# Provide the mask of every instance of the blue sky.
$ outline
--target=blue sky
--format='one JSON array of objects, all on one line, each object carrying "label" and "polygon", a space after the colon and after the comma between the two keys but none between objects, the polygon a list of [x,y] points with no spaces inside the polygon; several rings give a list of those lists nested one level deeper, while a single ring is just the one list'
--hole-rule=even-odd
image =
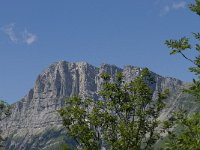
[{"label": "blue sky", "polygon": [[0,76],[0,99],[6,100],[10,103],[20,99],[33,87],[36,76],[40,73],[52,63],[61,60],[65,60],[74,62],[79,61],[85,61],[94,65],[99,66],[103,63],[107,63],[114,64],[120,67],[128,64],[136,66],[147,67],[153,71],[161,75],[175,77],[185,81],[191,81],[194,76],[186,69],[192,65],[180,56],[170,56],[169,51],[164,44],[165,40],[171,38],[178,38],[184,36],[189,36],[191,32],[195,32],[199,31],[200,20],[198,16],[192,13],[188,10],[186,5],[194,1],[188,0],[94,0],[62,0],[56,1],[42,0],[35,0],[29,1],[25,0],[15,1],[8,0],[4,1],[2,0],[0,6],[0,67],[1,71]]}]

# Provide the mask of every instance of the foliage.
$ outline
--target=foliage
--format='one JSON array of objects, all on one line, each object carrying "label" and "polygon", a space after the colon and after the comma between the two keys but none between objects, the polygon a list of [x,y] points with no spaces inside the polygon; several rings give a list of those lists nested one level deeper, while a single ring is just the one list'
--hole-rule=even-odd
[{"label": "foliage", "polygon": [[[0,101],[0,121],[9,115],[10,115],[10,108],[11,108],[5,101],[1,100]],[[0,129],[0,146],[1,148],[3,146],[2,141],[3,143],[3,138],[1,136],[1,132],[2,132]]]},{"label": "foliage", "polygon": [[[186,59],[193,63],[194,67],[189,68],[190,71],[195,73],[198,79],[198,80],[193,79],[193,85],[188,89],[185,91],[193,95],[200,101],[200,65],[200,47],[199,43],[200,39],[200,33],[192,33],[193,37],[198,43],[192,46],[189,42],[189,38],[185,37],[182,38],[178,40],[167,40],[165,44],[172,50],[170,54],[180,54]],[[200,15],[200,1],[198,0],[196,0],[196,3],[194,4],[189,5],[189,8],[193,11],[199,15]],[[195,58],[194,60],[186,56],[184,53],[185,50],[193,50],[197,52],[198,54]]]},{"label": "foliage", "polygon": [[[167,143],[166,144],[164,149],[169,150],[175,150],[173,149],[182,150],[196,150],[200,149],[200,113],[198,112],[194,114],[190,115],[185,111],[182,111],[176,114],[175,124],[176,123],[179,130],[178,132],[169,132],[169,138]],[[200,47],[199,43],[198,43],[194,45],[190,44],[189,38],[185,37],[184,37],[179,40],[168,40],[166,41],[166,45],[172,50],[170,54],[180,54],[187,60],[193,63],[194,67],[189,68],[191,72],[195,73],[197,77],[197,80],[193,79],[193,83],[191,87],[189,88],[184,91],[196,97],[196,101],[200,102]],[[198,15],[200,15],[200,1],[196,0],[195,4],[193,4],[189,5],[190,10],[194,12]],[[196,51],[198,55],[196,56],[194,60],[186,56],[184,53],[185,50],[192,50]],[[198,42],[200,41],[200,33],[191,33],[193,34],[193,38]]]},{"label": "foliage", "polygon": [[195,0],[195,4],[193,4],[189,5],[190,10],[196,13],[196,14],[200,15],[200,0]]},{"label": "foliage", "polygon": [[154,81],[150,74],[149,70],[145,68],[138,77],[136,77],[131,83],[124,83],[123,77],[122,73],[117,73],[115,80],[115,82],[111,82],[111,77],[107,74],[101,74],[104,81],[100,94],[103,98],[99,100],[83,99],[77,96],[66,99],[66,106],[59,110],[59,112],[63,120],[63,125],[66,127],[68,135],[72,137],[76,141],[78,149],[93,150],[101,149],[102,147],[106,147],[110,149],[116,150],[120,149],[125,150],[132,150],[151,149],[155,143],[161,136],[161,132],[165,132],[168,127],[163,125],[161,121],[158,120],[159,115],[165,106],[163,100],[168,96],[168,91],[157,94],[157,98],[153,100],[153,92],[149,86],[149,85],[154,84]]},{"label": "foliage", "polygon": [[67,144],[63,144],[61,148],[59,149],[62,150],[70,150],[70,148]]},{"label": "foliage", "polygon": [[10,115],[10,110],[11,106],[9,105],[7,104],[9,103],[4,102],[6,101],[0,100],[0,121],[6,117],[6,116]]},{"label": "foliage", "polygon": [[182,150],[198,150],[200,147],[200,113],[196,113],[191,115],[192,116],[188,116],[188,113],[184,111],[181,111],[175,114],[176,117],[175,122],[177,125],[175,132],[167,132],[169,133],[167,139],[168,137],[168,140],[165,145],[165,150],[175,150],[173,149]]}]

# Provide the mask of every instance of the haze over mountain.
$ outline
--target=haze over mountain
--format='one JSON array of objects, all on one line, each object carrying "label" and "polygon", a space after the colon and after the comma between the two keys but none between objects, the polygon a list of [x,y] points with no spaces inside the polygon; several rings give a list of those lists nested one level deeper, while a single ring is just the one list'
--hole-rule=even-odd
[{"label": "haze over mountain", "polygon": [[[13,108],[11,116],[0,123],[4,137],[7,137],[5,150],[27,150],[54,149],[59,147],[63,143],[67,142],[73,144],[72,140],[67,138],[65,132],[62,128],[62,122],[56,110],[58,110],[64,103],[64,99],[69,96],[78,95],[83,98],[90,97],[94,99],[98,99],[98,92],[101,87],[102,80],[100,77],[101,73],[106,72],[110,74],[113,78],[117,72],[123,72],[125,78],[125,82],[129,82],[139,75],[142,69],[142,68],[131,66],[125,66],[124,68],[120,68],[114,65],[104,64],[98,68],[85,62],[79,62],[73,63],[64,61],[60,61],[51,65],[40,74],[36,79],[34,87],[30,90],[26,96],[19,101],[13,104]],[[156,83],[151,87],[156,95],[157,91],[162,91],[165,89],[169,89],[171,93],[169,98],[166,100],[167,106],[165,110],[161,114],[160,118],[164,119],[168,115],[180,106],[186,106],[193,111],[198,108],[194,103],[189,102],[188,95],[184,95],[181,91],[185,83],[177,79],[169,77],[163,77],[155,73],[151,72],[152,75],[155,79]]]}]

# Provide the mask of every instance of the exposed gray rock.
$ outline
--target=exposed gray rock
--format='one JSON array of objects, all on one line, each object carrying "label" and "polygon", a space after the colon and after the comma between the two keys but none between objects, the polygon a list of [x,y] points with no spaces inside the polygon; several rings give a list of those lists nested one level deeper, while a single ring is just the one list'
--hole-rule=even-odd
[{"label": "exposed gray rock", "polygon": [[[60,130],[62,127],[62,123],[61,119],[57,113],[57,111],[64,103],[64,98],[74,95],[78,95],[84,98],[87,97],[98,98],[98,92],[101,88],[102,80],[100,77],[101,73],[106,72],[112,76],[112,80],[114,80],[114,77],[117,72],[123,72],[126,82],[130,81],[140,74],[142,68],[131,66],[125,66],[123,69],[113,65],[104,64],[98,68],[87,63],[83,62],[72,63],[64,61],[60,61],[51,65],[38,76],[35,82],[34,88],[30,90],[28,94],[21,100],[12,105],[14,106],[11,116],[1,122],[1,128],[4,132],[3,133],[4,137],[10,137],[7,142],[6,149],[11,150],[27,149],[25,150],[45,149],[46,144],[52,145],[56,143],[55,142],[52,137],[45,140],[40,138],[41,143],[37,141],[36,147],[34,144],[33,139],[39,135],[53,128]],[[156,83],[152,85],[153,92],[161,91],[165,89],[169,89],[173,93],[180,89],[184,82],[173,78],[163,77],[152,72],[152,75],[156,78]],[[173,104],[173,101],[169,101],[169,106]],[[167,110],[164,112],[167,113]],[[40,137],[44,138],[43,136]]]}]

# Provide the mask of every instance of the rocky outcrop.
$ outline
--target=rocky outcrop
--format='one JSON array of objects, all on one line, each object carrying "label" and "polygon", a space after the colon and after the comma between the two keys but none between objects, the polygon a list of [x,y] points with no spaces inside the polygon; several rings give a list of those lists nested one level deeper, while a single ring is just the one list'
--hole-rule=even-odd
[{"label": "rocky outcrop", "polygon": [[[4,132],[3,133],[4,137],[7,137],[6,150],[18,150],[24,149],[29,150],[38,149],[51,149],[47,146],[51,145],[55,145],[58,141],[55,142],[55,133],[59,132],[62,136],[63,130],[61,133],[60,129],[62,128],[62,123],[61,119],[57,113],[57,111],[64,103],[64,99],[69,96],[78,95],[83,98],[90,97],[97,99],[98,97],[98,92],[101,88],[102,80],[100,77],[101,73],[106,72],[112,76],[112,80],[114,80],[114,77],[117,72],[123,72],[126,82],[130,81],[140,74],[142,68],[131,66],[126,66],[122,69],[114,65],[104,64],[98,68],[87,63],[83,62],[72,63],[64,61],[60,61],[51,65],[38,76],[35,82],[34,88],[30,90],[28,94],[21,100],[12,105],[13,107],[11,116],[1,122],[1,128]],[[153,92],[161,91],[165,89],[169,89],[173,93],[180,89],[184,82],[173,78],[163,77],[152,72],[152,75],[155,77],[156,83],[152,85]],[[46,140],[43,136],[47,132],[51,131]],[[35,137],[42,137],[43,139],[38,139],[36,143]],[[168,104],[171,105],[172,101]]]}]

